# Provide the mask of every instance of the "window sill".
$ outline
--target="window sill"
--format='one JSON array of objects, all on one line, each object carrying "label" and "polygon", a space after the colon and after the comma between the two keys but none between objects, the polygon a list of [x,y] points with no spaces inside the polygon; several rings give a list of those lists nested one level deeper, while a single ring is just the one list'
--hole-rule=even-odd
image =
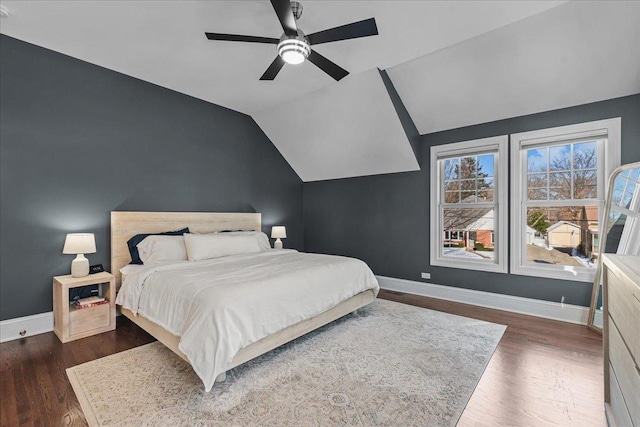
[{"label": "window sill", "polygon": [[596,268],[584,271],[582,267],[578,270],[574,270],[569,267],[565,271],[560,267],[555,267],[548,268],[535,266],[513,266],[511,269],[511,274],[518,275],[545,278],[581,282],[586,282],[591,283],[595,280]]},{"label": "window sill", "polygon": [[450,258],[435,258],[437,259],[432,259],[430,264],[433,266],[453,268],[460,269],[501,273],[507,273],[507,266],[488,262],[480,262],[466,259],[462,261]]}]

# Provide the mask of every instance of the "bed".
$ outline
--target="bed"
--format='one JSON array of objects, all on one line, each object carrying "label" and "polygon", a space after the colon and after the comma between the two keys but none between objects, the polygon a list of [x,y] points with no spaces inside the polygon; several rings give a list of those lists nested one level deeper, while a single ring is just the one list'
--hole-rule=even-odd
[{"label": "bed", "polygon": [[[206,390],[210,390],[214,381],[224,381],[227,371],[275,348],[367,305],[375,299],[379,288],[371,270],[361,261],[349,258],[300,253],[292,250],[271,250],[254,254],[243,254],[217,259],[153,266],[136,266],[132,275],[127,269],[126,286],[120,290],[123,278],[120,272],[131,260],[126,242],[138,233],[159,233],[189,227],[191,233],[211,233],[232,230],[261,231],[261,213],[177,213],[155,212],[111,212],[111,264],[116,284],[122,314],[153,336],[191,365],[202,380]],[[176,313],[188,313],[186,323],[177,323]],[[191,306],[203,307],[200,314],[192,314]],[[256,312],[256,319],[245,314]]]}]

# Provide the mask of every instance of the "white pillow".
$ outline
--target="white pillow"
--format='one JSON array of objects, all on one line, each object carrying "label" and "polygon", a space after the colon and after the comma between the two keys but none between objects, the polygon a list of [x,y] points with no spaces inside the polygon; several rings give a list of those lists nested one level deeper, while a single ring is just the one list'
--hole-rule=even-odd
[{"label": "white pillow", "polygon": [[247,236],[253,236],[256,238],[261,251],[267,251],[272,249],[269,240],[268,236],[263,232],[257,231],[234,231],[230,232],[223,232],[218,234],[224,235]]},{"label": "white pillow", "polygon": [[183,236],[157,235],[150,235],[140,242],[137,246],[140,258],[144,265],[164,262],[188,260]]},{"label": "white pillow", "polygon": [[261,250],[256,237],[252,235],[229,235],[232,233],[214,233],[210,234],[185,234],[184,239],[188,257],[190,261],[209,259],[238,254],[253,253],[260,252]]}]

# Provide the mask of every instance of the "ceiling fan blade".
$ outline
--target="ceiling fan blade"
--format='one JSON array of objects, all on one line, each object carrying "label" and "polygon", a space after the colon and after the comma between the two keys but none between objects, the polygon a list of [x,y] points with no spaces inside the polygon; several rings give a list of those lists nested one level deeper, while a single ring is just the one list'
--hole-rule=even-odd
[{"label": "ceiling fan blade", "polygon": [[271,0],[271,3],[274,9],[283,28],[286,35],[294,37],[298,35],[296,21],[292,10],[291,5],[289,0]]},{"label": "ceiling fan blade", "polygon": [[250,42],[259,43],[278,44],[279,39],[266,37],[254,36],[239,35],[216,33],[212,33],[206,32],[205,35],[209,40],[232,41]]},{"label": "ceiling fan blade", "polygon": [[329,60],[312,49],[308,58],[315,65],[333,78],[338,81],[350,73],[333,62]]},{"label": "ceiling fan blade", "polygon": [[378,31],[374,17],[368,19],[337,27],[321,31],[306,36],[312,45],[350,39],[378,35]]},{"label": "ceiling fan blade", "polygon": [[260,80],[274,80],[274,79],[285,64],[284,60],[278,55],[270,65],[263,75],[261,76]]}]

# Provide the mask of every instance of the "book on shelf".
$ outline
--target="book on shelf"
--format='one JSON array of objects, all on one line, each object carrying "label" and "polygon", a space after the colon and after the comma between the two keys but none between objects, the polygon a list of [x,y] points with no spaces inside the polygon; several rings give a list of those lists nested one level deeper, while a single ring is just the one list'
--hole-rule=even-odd
[{"label": "book on shelf", "polygon": [[72,304],[74,305],[76,309],[83,309],[91,307],[93,307],[101,305],[106,304],[109,302],[107,299],[103,299],[103,300],[91,303],[83,304],[82,305],[75,302]]},{"label": "book on shelf", "polygon": [[77,300],[72,303],[78,309],[91,307],[103,304],[108,303],[108,301],[105,297],[97,296],[90,296],[92,297],[82,298]]},{"label": "book on shelf", "polygon": [[78,305],[84,305],[103,301],[106,299],[105,298],[101,296],[90,296],[85,298],[81,298],[77,300]]}]

